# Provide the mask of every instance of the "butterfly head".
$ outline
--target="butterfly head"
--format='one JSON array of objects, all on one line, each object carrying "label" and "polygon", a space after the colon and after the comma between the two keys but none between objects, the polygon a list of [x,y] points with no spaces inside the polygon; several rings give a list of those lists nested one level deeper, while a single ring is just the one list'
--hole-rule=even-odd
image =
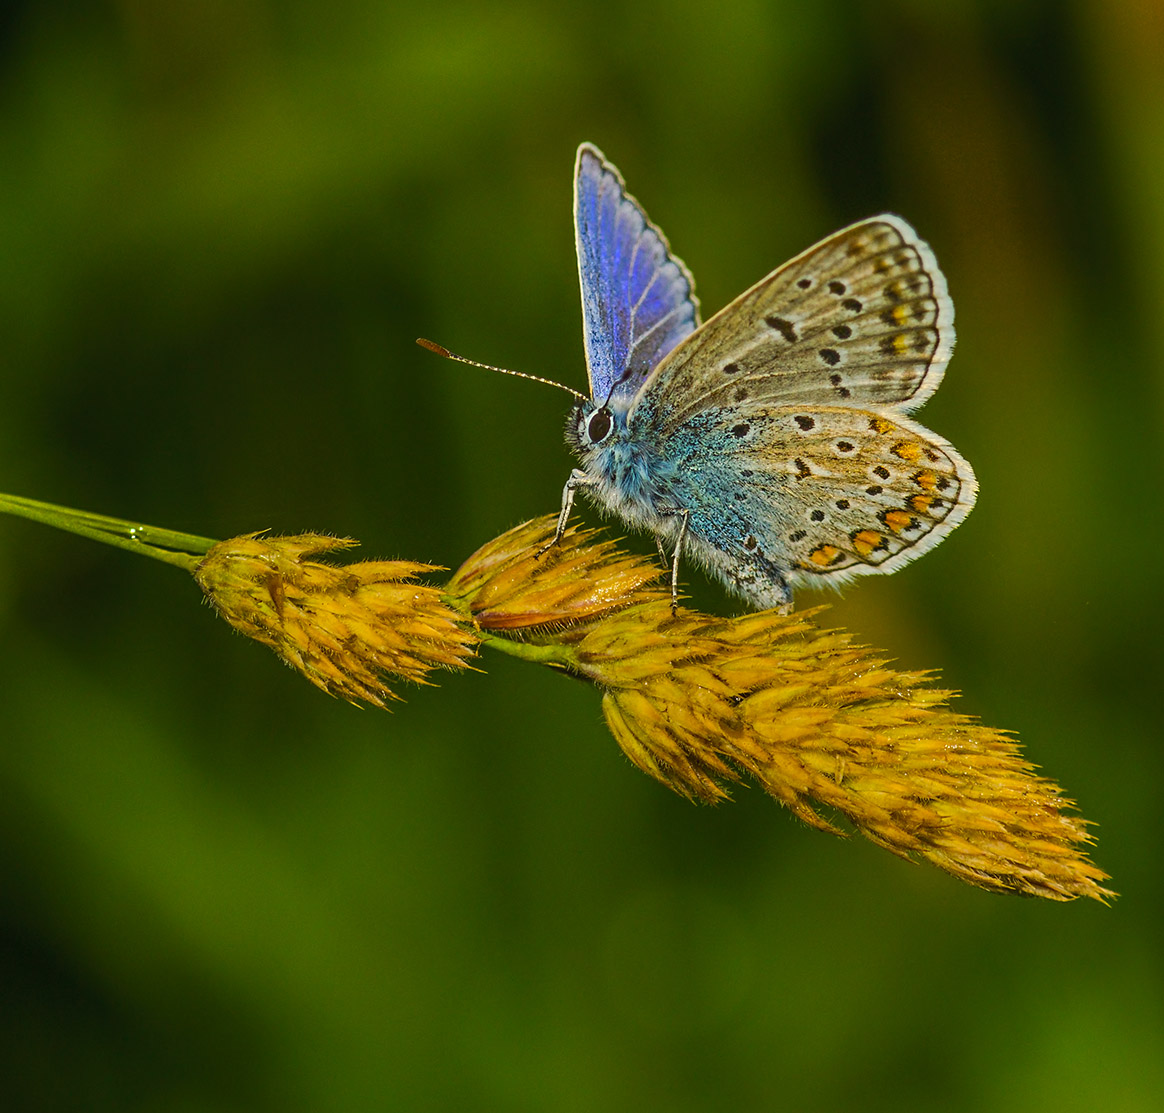
[{"label": "butterfly head", "polygon": [[633,367],[627,369],[611,386],[603,403],[598,404],[592,399],[581,398],[571,413],[567,426],[567,441],[579,452],[596,449],[612,439],[612,434],[626,428],[628,410],[633,397],[618,393],[620,387],[630,379],[634,371]]},{"label": "butterfly head", "polygon": [[571,446],[579,453],[585,454],[607,442],[615,428],[615,416],[609,404],[597,405],[591,400],[587,399],[579,402],[572,410],[567,422],[566,437]]}]

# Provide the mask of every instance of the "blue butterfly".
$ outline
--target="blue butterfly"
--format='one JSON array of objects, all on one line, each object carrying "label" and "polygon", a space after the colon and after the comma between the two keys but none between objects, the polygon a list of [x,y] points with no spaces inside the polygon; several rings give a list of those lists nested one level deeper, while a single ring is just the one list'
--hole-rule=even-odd
[{"label": "blue butterfly", "polygon": [[[839,585],[858,575],[891,572],[932,548],[965,518],[975,503],[977,485],[971,467],[949,443],[907,416],[937,390],[954,345],[953,305],[932,252],[903,219],[887,213],[844,228],[778,268],[702,325],[691,274],[597,147],[583,143],[576,154],[574,213],[590,396],[537,376],[506,372],[558,386],[579,398],[567,422],[566,439],[580,460],[565,484],[553,545],[563,536],[578,489],[629,525],[652,532],[663,556],[670,545],[673,605],[677,605],[680,558],[690,557],[755,607],[791,609],[793,586]],[[434,352],[470,363],[433,342],[419,341]]]},{"label": "blue butterfly", "polygon": [[566,439],[581,461],[566,483],[556,537],[564,531],[577,489],[630,525],[647,530],[672,549],[672,589],[676,593],[680,556],[690,556],[754,606],[790,609],[793,585],[839,584],[859,574],[891,572],[933,547],[970,513],[978,488],[971,467],[947,442],[906,416],[936,391],[954,345],[953,306],[933,253],[902,218],[883,214],[837,232],[773,272],[702,325],[690,273],[597,147],[583,143],[576,157],[574,211],[590,397],[579,402],[568,419]]}]

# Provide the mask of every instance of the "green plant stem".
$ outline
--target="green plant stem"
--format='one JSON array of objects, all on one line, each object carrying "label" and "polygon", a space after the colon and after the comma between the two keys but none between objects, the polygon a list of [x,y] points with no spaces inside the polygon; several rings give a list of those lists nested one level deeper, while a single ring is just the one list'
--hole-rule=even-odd
[{"label": "green plant stem", "polygon": [[484,631],[480,631],[481,644],[520,659],[536,663],[572,670],[577,667],[577,659],[568,647],[560,645],[537,645],[508,638],[500,637]]},{"label": "green plant stem", "polygon": [[0,512],[16,515],[177,566],[193,572],[206,552],[218,542],[213,539],[164,529],[140,523],[91,513],[18,496],[0,493]]}]

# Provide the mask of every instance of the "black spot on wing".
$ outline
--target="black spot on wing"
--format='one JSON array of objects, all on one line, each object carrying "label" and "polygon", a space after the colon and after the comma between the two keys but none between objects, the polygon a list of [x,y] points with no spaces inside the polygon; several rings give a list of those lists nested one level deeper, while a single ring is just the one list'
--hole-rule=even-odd
[{"label": "black spot on wing", "polygon": [[768,316],[764,318],[766,324],[781,335],[788,343],[794,343],[797,339],[794,323],[784,318],[777,316]]}]

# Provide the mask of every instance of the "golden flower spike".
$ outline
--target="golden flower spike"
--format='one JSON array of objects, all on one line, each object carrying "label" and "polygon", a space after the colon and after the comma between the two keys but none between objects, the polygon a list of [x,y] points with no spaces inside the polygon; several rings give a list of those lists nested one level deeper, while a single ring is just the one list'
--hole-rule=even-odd
[{"label": "golden flower spike", "polygon": [[231,626],[268,646],[321,689],[343,698],[385,707],[388,676],[424,683],[435,668],[465,668],[479,643],[586,678],[601,691],[605,718],[622,750],[638,767],[689,799],[716,802],[729,796],[726,786],[750,776],[801,819],[820,830],[842,833],[825,812],[842,817],[864,836],[900,856],[923,859],[978,887],[1058,900],[1111,898],[1105,875],[1084,853],[1092,840],[1056,784],[1037,774],[1010,736],[949,708],[950,691],[928,686],[928,674],[895,670],[876,652],[853,644],[847,633],[815,627],[812,610],[783,615],[771,610],[725,620],[687,609],[673,614],[670,593],[654,585],[663,572],[654,561],[624,553],[589,530],[571,528],[554,548],[543,551],[556,526],[552,516],[529,522],[488,543],[470,557],[442,591],[414,581],[434,566],[395,560],[336,565],[311,558],[345,551],[354,541],[315,534],[285,537],[245,536],[222,542],[0,494],[0,512],[16,514],[184,567]]},{"label": "golden flower spike", "polygon": [[1107,877],[1083,852],[1092,839],[1055,783],[1036,774],[1009,736],[948,708],[951,692],[927,686],[927,674],[895,671],[876,652],[852,645],[848,633],[815,627],[810,610],[788,615],[767,611],[724,620],[686,609],[672,615],[669,593],[646,585],[661,574],[659,568],[594,539],[591,531],[573,530],[541,560],[533,559],[554,526],[548,517],[519,527],[481,549],[455,574],[448,591],[477,618],[486,644],[587,678],[602,690],[605,719],[624,753],[640,768],[687,798],[715,802],[728,797],[725,785],[750,775],[801,819],[820,830],[842,833],[819,809],[835,811],[867,838],[903,857],[921,857],[963,880],[990,890],[1064,900],[1084,896],[1103,901],[1115,894],[1100,885]]}]

